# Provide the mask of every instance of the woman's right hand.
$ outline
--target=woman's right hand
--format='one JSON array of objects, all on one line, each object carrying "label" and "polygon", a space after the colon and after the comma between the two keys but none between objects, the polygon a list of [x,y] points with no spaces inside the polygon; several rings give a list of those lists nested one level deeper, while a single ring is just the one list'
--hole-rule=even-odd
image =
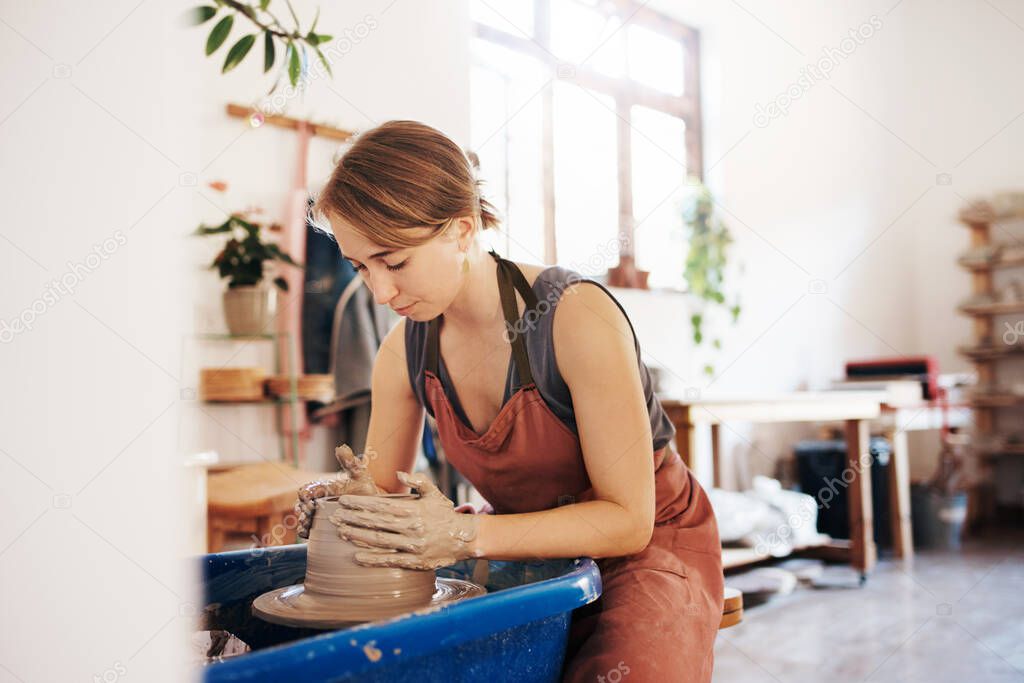
[{"label": "woman's right hand", "polygon": [[367,459],[365,455],[356,455],[346,443],[336,448],[335,455],[341,467],[338,477],[330,479],[311,481],[298,489],[298,501],[294,509],[298,519],[296,534],[302,538],[307,538],[315,510],[315,499],[346,494],[361,495],[374,495],[386,492],[376,486],[367,467]]}]

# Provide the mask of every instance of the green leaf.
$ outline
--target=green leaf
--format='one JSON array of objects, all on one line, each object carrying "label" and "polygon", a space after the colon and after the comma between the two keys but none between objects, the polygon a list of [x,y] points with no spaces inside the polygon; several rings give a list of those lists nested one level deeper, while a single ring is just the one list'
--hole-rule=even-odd
[{"label": "green leaf", "polygon": [[321,63],[329,75],[329,76],[333,77],[333,73],[329,63],[325,56],[319,48],[320,47],[314,47],[318,58]]},{"label": "green leaf", "polygon": [[311,35],[314,34],[315,30],[319,17],[320,12],[320,8],[318,5],[316,12],[316,14],[309,32]]},{"label": "green leaf", "polygon": [[300,69],[300,62],[298,52],[294,43],[289,42],[288,47],[290,54],[288,66],[288,73],[290,82],[293,88],[297,85]]},{"label": "green leaf", "polygon": [[273,35],[269,31],[264,34],[264,47],[265,51],[264,60],[264,73],[268,72],[273,66],[276,57],[275,50],[275,43]]},{"label": "green leaf", "polygon": [[229,220],[219,226],[209,226],[201,224],[196,230],[194,234],[202,236],[227,232],[231,231],[231,225]]},{"label": "green leaf", "polygon": [[287,6],[291,14],[296,26],[296,32],[299,32],[299,25],[300,23],[297,15],[295,12],[290,0],[286,0]]},{"label": "green leaf", "polygon": [[256,38],[256,34],[250,34],[243,37],[232,46],[228,53],[222,68],[222,73],[226,73],[238,65],[244,58],[250,50],[254,43]]},{"label": "green leaf", "polygon": [[713,348],[720,350],[722,348],[722,344],[721,339],[716,338],[712,343]]},{"label": "green leaf", "polygon": [[301,267],[298,263],[293,260],[291,256],[284,252],[277,244],[271,243],[267,243],[265,246],[267,252],[270,258],[276,259],[294,266]]},{"label": "green leaf", "polygon": [[703,370],[705,374],[709,376],[713,376],[714,374],[714,368],[712,365],[708,364],[704,366]]},{"label": "green leaf", "polygon": [[231,30],[233,23],[233,15],[228,15],[223,18],[215,25],[208,38],[205,51],[207,56],[211,55],[223,44]]},{"label": "green leaf", "polygon": [[265,12],[268,8],[270,3],[270,0],[260,0],[260,9]]},{"label": "green leaf", "polygon": [[317,34],[317,44],[323,44],[329,42],[333,40],[333,35],[325,34]]},{"label": "green leaf", "polygon": [[207,6],[198,6],[191,10],[188,17],[189,22],[193,25],[201,25],[217,14],[217,7]]}]

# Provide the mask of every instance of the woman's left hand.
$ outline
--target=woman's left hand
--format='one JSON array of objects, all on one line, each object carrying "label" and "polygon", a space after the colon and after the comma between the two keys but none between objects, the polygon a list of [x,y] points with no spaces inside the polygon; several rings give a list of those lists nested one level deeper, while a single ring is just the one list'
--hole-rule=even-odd
[{"label": "woman's left hand", "polygon": [[422,473],[411,474],[399,472],[395,475],[404,484],[418,492],[418,497],[411,499],[394,499],[357,495],[343,495],[338,498],[340,507],[329,519],[338,526],[339,536],[366,550],[355,553],[356,562],[366,566],[429,570],[449,565],[475,555],[475,543],[479,522],[476,516],[456,512],[453,503]]}]

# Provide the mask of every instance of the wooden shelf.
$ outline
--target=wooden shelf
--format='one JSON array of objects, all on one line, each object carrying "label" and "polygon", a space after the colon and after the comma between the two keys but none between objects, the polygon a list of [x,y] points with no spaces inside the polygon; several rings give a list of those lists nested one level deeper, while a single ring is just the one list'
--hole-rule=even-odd
[{"label": "wooden shelf", "polygon": [[959,312],[972,316],[986,316],[1003,315],[1024,312],[1024,302],[1012,302],[1010,303],[998,303],[958,307]]},{"label": "wooden shelf", "polygon": [[1024,256],[1011,259],[995,259],[986,262],[978,261],[971,261],[959,259],[958,264],[965,269],[974,272],[983,272],[1000,269],[1013,267],[1024,266]]},{"label": "wooden shelf", "polygon": [[270,333],[255,335],[235,335],[227,333],[208,333],[196,335],[198,339],[213,341],[241,341],[273,340],[280,336],[280,334]]},{"label": "wooden shelf", "polygon": [[[779,557],[763,552],[757,552],[755,548],[745,547],[730,547],[722,549],[722,555],[723,569],[732,569],[771,560],[781,561],[803,551],[822,549],[835,545],[837,541],[831,539],[822,543],[796,547],[791,555]],[[848,541],[838,541],[839,545],[847,544],[843,547],[848,548]]]},{"label": "wooden shelf", "polygon": [[[974,420],[973,438],[977,442],[999,443],[1002,439],[996,428],[1000,410],[1015,410],[1024,407],[1024,397],[1000,389],[996,379],[1000,370],[999,361],[1024,356],[1024,345],[1016,334],[1017,326],[1004,338],[996,317],[1024,313],[1024,301],[996,302],[995,270],[1024,267],[1024,255],[1018,245],[993,240],[993,225],[1024,218],[1024,194],[1015,191],[998,194],[992,201],[974,201],[965,205],[958,214],[959,221],[969,230],[969,249],[956,260],[960,267],[970,271],[971,294],[975,301],[988,299],[992,303],[966,304],[957,307],[958,313],[972,317],[973,346],[958,346],[957,352],[970,360],[975,367],[979,384],[983,387],[996,387],[996,393],[979,392],[969,398]],[[992,495],[985,493],[981,485],[971,489],[968,505],[968,528],[976,528],[995,518],[995,502]],[[1001,447],[979,445],[971,447],[970,454],[980,460],[1004,454],[1024,455],[1024,443]]]},{"label": "wooden shelf", "polygon": [[973,397],[968,401],[968,405],[975,407],[995,408],[1024,406],[1024,396],[1012,394],[991,394],[987,395],[981,395]]},{"label": "wooden shelf", "polygon": [[976,453],[986,456],[1011,455],[1024,455],[1024,444],[1015,444],[1001,447],[994,447],[978,448],[974,449]]},{"label": "wooden shelf", "polygon": [[1024,345],[1009,346],[973,347],[969,347],[961,346],[957,348],[957,352],[976,361],[985,361],[1009,356],[1024,355]]},{"label": "wooden shelf", "polygon": [[275,405],[288,403],[290,399],[285,399],[265,397],[264,398],[248,400],[218,400],[204,399],[202,403],[213,405]]}]

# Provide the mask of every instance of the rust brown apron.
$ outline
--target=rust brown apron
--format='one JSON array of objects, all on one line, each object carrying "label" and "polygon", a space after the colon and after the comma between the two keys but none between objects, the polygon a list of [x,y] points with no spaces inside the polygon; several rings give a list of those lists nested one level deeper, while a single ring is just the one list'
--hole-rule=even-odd
[{"label": "rust brown apron", "polygon": [[[604,589],[598,601],[574,612],[563,681],[631,680],[637,683],[649,681],[711,681],[713,646],[722,612],[723,582],[719,535],[708,497],[671,445],[654,452],[656,499],[656,520],[652,538],[646,549],[635,555],[598,560]],[[429,322],[426,350],[425,386],[447,460],[490,502],[497,514],[532,512],[594,499],[577,435],[549,409],[534,383],[522,334],[513,336],[512,349],[519,385],[485,433],[478,435],[457,415],[438,377],[440,318]],[[491,252],[498,264],[498,282],[504,316],[510,330],[518,330],[518,307],[513,287],[521,293],[528,311],[537,305],[536,295],[517,266]]]}]

